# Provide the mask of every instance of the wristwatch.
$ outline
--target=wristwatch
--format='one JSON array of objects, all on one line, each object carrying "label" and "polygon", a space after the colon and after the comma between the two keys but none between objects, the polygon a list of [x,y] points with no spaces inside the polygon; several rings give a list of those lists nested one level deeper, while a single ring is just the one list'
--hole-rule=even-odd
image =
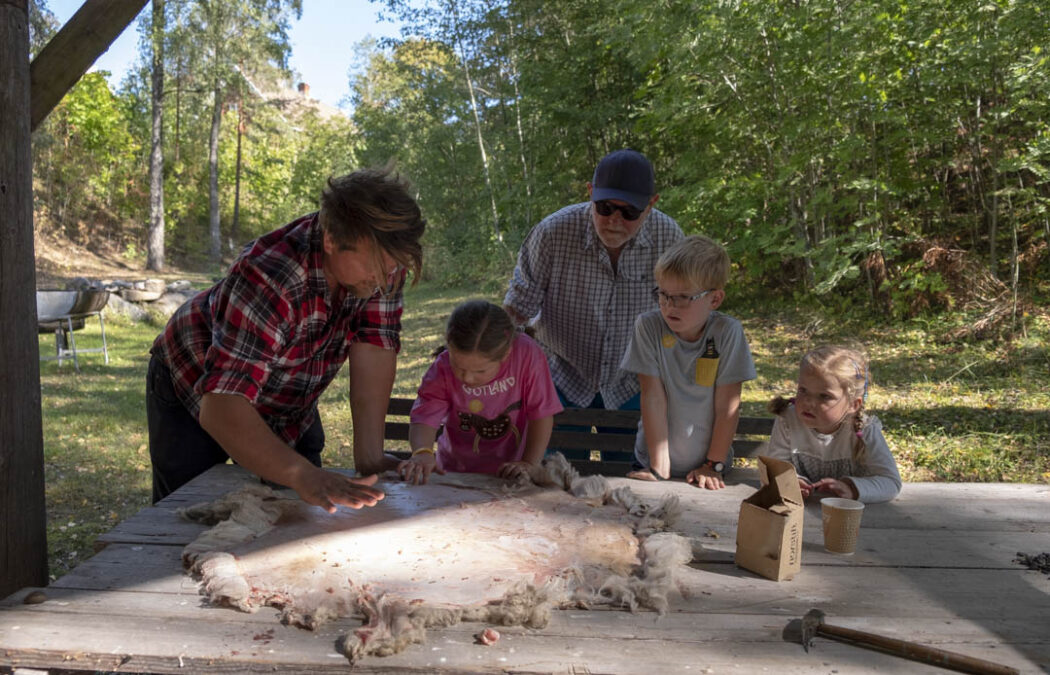
[{"label": "wristwatch", "polygon": [[725,466],[724,462],[718,461],[713,461],[710,459],[706,459],[702,465],[709,467],[718,474],[722,474],[725,470]]}]

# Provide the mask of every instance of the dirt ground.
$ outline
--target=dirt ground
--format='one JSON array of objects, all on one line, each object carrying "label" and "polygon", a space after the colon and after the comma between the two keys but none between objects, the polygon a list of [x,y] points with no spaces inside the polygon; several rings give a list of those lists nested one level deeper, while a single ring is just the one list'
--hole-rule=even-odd
[{"label": "dirt ground", "polygon": [[64,289],[69,281],[81,277],[91,280],[117,280],[134,281],[149,278],[159,278],[168,281],[179,279],[204,280],[206,273],[170,266],[163,272],[146,271],[144,255],[128,258],[115,250],[111,251],[103,248],[91,250],[53,232],[42,231],[38,229],[35,233],[34,245],[36,268],[36,289]]}]

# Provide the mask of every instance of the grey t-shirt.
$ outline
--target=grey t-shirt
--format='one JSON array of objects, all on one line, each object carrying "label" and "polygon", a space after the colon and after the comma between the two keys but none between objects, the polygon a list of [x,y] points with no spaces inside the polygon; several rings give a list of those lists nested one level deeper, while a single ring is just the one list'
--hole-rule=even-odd
[{"label": "grey t-shirt", "polygon": [[[683,476],[700,465],[706,459],[714,422],[714,393],[716,387],[754,379],[756,374],[749,347],[741,325],[738,320],[715,311],[710,314],[700,339],[694,342],[686,342],[677,337],[664,321],[659,310],[642,314],[636,320],[632,339],[620,367],[630,372],[658,377],[664,385],[667,399],[668,437],[672,476]],[[636,460],[648,468],[650,463],[643,427],[640,421],[635,447]]]}]

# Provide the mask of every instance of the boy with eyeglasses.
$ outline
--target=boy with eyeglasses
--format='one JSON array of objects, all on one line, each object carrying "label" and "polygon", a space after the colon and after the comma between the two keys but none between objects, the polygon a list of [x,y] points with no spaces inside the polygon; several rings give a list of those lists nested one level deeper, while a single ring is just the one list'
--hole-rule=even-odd
[{"label": "boy with eyeglasses", "polygon": [[741,322],[715,310],[724,302],[730,263],[726,249],[707,237],[693,234],[668,250],[659,259],[653,272],[658,286],[651,291],[660,309],[640,315],[635,324],[633,336],[622,363],[622,369],[639,375],[642,418],[635,444],[636,469],[627,476],[647,481],[681,476],[698,487],[717,490],[725,486],[723,478],[733,459],[731,443],[738,423],[742,383],[757,376]]},{"label": "boy with eyeglasses", "polygon": [[588,186],[590,201],[574,204],[549,215],[533,228],[521,247],[518,260],[503,305],[517,324],[531,324],[548,357],[552,377],[563,406],[639,410],[637,377],[619,368],[636,316],[656,307],[651,295],[653,268],[661,253],[684,237],[675,220],[653,207],[658,200],[652,165],[641,153],[625,148],[606,155],[599,163]]}]

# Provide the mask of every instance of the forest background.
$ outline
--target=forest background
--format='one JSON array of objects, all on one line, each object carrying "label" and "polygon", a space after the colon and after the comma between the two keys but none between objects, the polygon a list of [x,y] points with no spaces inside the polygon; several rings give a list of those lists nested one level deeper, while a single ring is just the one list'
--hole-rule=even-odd
[{"label": "forest background", "polygon": [[[287,68],[289,23],[301,12],[301,0],[151,0],[152,12],[139,23],[140,62],[115,89],[101,72],[87,73],[33,135],[35,224],[38,249],[57,243],[103,254],[142,274],[185,274],[206,285],[247,241],[315,208],[326,177],[392,161],[412,183],[428,223],[422,286],[406,304],[418,342],[430,349],[453,302],[474,294],[500,300],[522,239],[543,215],[586,198],[586,184],[598,159],[613,149],[632,146],[650,156],[656,170],[661,207],[689,233],[704,233],[725,243],[734,264],[727,311],[745,319],[761,378],[744,414],[762,414],[761,401],[789,386],[797,356],[814,341],[851,337],[869,345],[880,389],[874,398],[908,479],[1050,481],[1050,315],[1046,310],[1050,287],[1050,11],[1039,0],[697,1],[377,0],[374,5],[403,24],[403,38],[338,47],[356,52],[360,67],[347,81],[352,114],[325,107],[298,93]],[[56,366],[43,369],[51,569],[60,571],[84,553],[91,537],[145,504],[149,476],[139,384],[156,326],[123,325],[114,323],[117,368],[91,370],[72,380]],[[44,0],[31,0],[31,50],[38,51],[59,26]],[[410,396],[427,361],[420,350],[399,373],[398,393]],[[61,270],[38,262],[38,277],[45,282],[79,274],[75,263]],[[344,391],[325,394],[335,419],[348,418]],[[97,497],[98,475],[111,476],[109,502]],[[108,419],[83,404],[88,399],[113,407]],[[334,445],[350,447],[341,431]]]}]

